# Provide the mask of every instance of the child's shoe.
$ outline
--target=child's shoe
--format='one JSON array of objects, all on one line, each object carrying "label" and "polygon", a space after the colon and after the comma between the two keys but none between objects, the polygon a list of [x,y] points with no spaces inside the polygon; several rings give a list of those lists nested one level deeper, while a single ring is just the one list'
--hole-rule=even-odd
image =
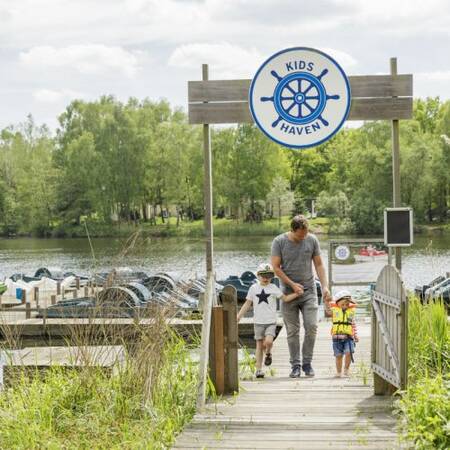
[{"label": "child's shoe", "polygon": [[267,353],[265,356],[264,364],[267,366],[270,366],[272,363],[272,357],[271,353]]},{"label": "child's shoe", "polygon": [[257,371],[256,369],[255,376],[257,378],[264,378],[265,375],[263,370],[259,369]]},{"label": "child's shoe", "polygon": [[350,370],[351,369],[348,368],[344,369],[344,377],[350,377]]},{"label": "child's shoe", "polygon": [[337,378],[341,378],[342,376],[342,372],[336,372],[335,376],[333,377]]}]

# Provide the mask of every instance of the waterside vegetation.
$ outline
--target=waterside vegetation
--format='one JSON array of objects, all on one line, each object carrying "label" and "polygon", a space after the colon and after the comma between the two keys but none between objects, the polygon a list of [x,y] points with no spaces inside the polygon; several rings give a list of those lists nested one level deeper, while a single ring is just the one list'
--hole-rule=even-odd
[{"label": "waterside vegetation", "polygon": [[[28,235],[43,236],[85,236],[84,221],[100,235],[113,235],[130,226],[142,226],[154,235],[176,233],[167,227],[167,216],[172,215],[173,228],[188,224],[181,233],[198,233],[189,223],[203,216],[203,160],[201,127],[188,125],[185,112],[171,108],[167,102],[131,99],[125,104],[108,95],[92,102],[74,100],[60,116],[56,134],[52,134],[45,125],[37,126],[31,116],[22,124],[10,126],[0,131],[0,234],[6,236]],[[320,216],[329,218],[328,229],[331,233],[373,234],[382,231],[383,209],[392,202],[391,133],[389,122],[367,122],[357,129],[344,129],[328,142],[314,149],[299,151],[285,149],[268,140],[255,126],[243,125],[237,127],[212,129],[214,212],[218,219],[228,218],[225,234],[234,228],[245,234],[245,225],[269,221],[275,219],[281,228],[281,216],[305,212],[311,208],[311,199],[316,199],[316,209]],[[414,102],[414,120],[401,122],[401,157],[402,203],[414,208],[416,224],[447,223],[450,200],[450,103],[430,98]]]},{"label": "waterside vegetation", "polygon": [[411,297],[409,303],[408,351],[409,369],[408,373],[409,381],[408,387],[397,403],[397,408],[400,418],[400,427],[404,440],[412,444],[412,448],[419,450],[442,450],[450,448],[450,324],[444,304],[439,301],[431,301],[426,304],[421,304],[417,298]]},{"label": "waterside vegetation", "polygon": [[[138,338],[134,346],[128,349],[124,361],[111,372],[95,367],[95,361],[85,359],[83,367],[76,370],[53,365],[43,373],[37,370],[27,374],[20,372],[0,393],[0,448],[22,450],[41,449],[169,449],[175,436],[192,417],[195,409],[197,378],[197,366],[191,362],[188,345],[165,325],[165,314],[158,314],[154,327],[136,330]],[[78,335],[80,348],[86,336]]]}]

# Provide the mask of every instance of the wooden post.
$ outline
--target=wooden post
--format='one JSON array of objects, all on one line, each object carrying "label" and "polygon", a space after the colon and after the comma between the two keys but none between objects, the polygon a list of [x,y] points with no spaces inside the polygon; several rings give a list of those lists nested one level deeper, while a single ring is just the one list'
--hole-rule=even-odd
[{"label": "wooden post", "polygon": [[[332,288],[333,286],[332,262],[332,258],[333,246],[331,242],[329,242],[328,251],[328,286],[329,292],[332,297],[333,293]],[[322,300],[324,308],[324,316],[327,317],[331,317],[332,313],[329,304],[328,304],[324,301],[323,294],[322,295]],[[321,286],[322,290],[323,292],[323,286],[322,288]]]},{"label": "wooden post", "polygon": [[31,317],[31,303],[28,301],[27,300],[25,304],[26,312],[25,310],[26,314],[26,319],[30,319]]},{"label": "wooden post", "polygon": [[34,287],[34,298],[36,305],[37,309],[39,306],[39,287]]},{"label": "wooden post", "polygon": [[65,297],[65,288],[66,287],[62,286],[61,291],[61,297],[63,301]]},{"label": "wooden post", "polygon": [[[213,230],[212,207],[212,158],[211,151],[210,128],[209,124],[205,123],[203,126],[203,141],[205,177],[204,182],[205,221],[206,241],[206,271],[208,273],[213,271]],[[202,80],[206,82],[209,78],[208,64],[202,64]]]},{"label": "wooden post", "polygon": [[22,288],[21,293],[22,291],[21,298],[21,304],[25,304],[26,302],[26,297],[27,297],[25,289]]},{"label": "wooden post", "polygon": [[79,290],[80,288],[80,279],[77,275],[76,280],[76,289]]},{"label": "wooden post", "polygon": [[88,297],[89,295],[89,290],[88,286],[84,286],[84,297]]},{"label": "wooden post", "polygon": [[61,282],[59,281],[57,281],[57,286],[56,295],[61,295]]},{"label": "wooden post", "polygon": [[78,297],[78,289],[75,288],[73,291],[73,299],[79,298]]},{"label": "wooden post", "polygon": [[[392,120],[392,160],[393,182],[393,207],[400,207],[401,205],[400,174],[400,155],[399,132],[399,120]],[[395,266],[400,273],[401,270],[401,247],[395,247]],[[390,69],[391,75],[397,75],[397,58],[390,58]]]},{"label": "wooden post", "polygon": [[224,311],[222,306],[213,306],[212,313],[209,356],[210,362],[210,374],[211,380],[214,385],[217,395],[224,395],[225,375],[224,337]]},{"label": "wooden post", "polygon": [[55,305],[56,303],[56,295],[51,295],[51,305]]},{"label": "wooden post", "polygon": [[[206,264],[207,286],[205,292],[204,306],[203,311],[202,334],[201,348],[199,368],[199,380],[197,402],[197,409],[203,409],[206,399],[206,388],[208,361],[211,320],[211,312],[212,306],[217,304],[215,292],[215,283],[213,271],[213,231],[212,208],[212,162],[211,151],[210,128],[208,123],[203,123],[203,130],[204,169],[205,173],[204,187],[205,217],[206,251]],[[202,64],[202,80],[207,81],[209,77],[208,68],[208,64]]]},{"label": "wooden post", "polygon": [[223,290],[221,295],[224,313],[224,337],[225,359],[225,381],[224,394],[232,394],[239,391],[239,378],[238,355],[238,334],[237,311],[237,290],[232,286],[228,285]]},{"label": "wooden post", "polygon": [[401,308],[400,312],[401,316],[400,343],[400,389],[405,390],[408,384],[408,303],[409,301],[403,290],[401,301]]},{"label": "wooden post", "polygon": [[208,369],[208,364],[209,346],[211,322],[212,297],[215,296],[215,290],[214,279],[211,273],[207,273],[207,282],[205,292],[205,302],[204,306],[202,326],[201,345],[199,367],[199,379],[197,401],[197,409],[200,410],[204,407],[206,399],[206,392]]}]

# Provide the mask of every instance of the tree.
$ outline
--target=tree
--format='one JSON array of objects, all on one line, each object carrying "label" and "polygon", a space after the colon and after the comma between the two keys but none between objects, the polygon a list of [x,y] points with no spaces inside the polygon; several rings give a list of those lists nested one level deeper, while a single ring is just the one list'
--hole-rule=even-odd
[{"label": "tree", "polygon": [[272,183],[272,187],[267,196],[267,201],[276,206],[278,221],[278,225],[281,229],[281,218],[283,209],[292,209],[294,202],[294,194],[289,188],[289,182],[285,179],[278,176],[273,179]]}]

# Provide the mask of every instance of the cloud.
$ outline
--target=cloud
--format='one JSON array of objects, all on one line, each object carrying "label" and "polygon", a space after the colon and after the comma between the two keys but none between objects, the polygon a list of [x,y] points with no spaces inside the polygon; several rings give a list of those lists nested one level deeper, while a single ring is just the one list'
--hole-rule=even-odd
[{"label": "cloud", "polygon": [[85,98],[86,96],[85,94],[66,89],[58,90],[40,89],[33,92],[33,98],[38,101],[44,103],[57,103],[63,101],[70,100],[78,98],[79,99]]},{"label": "cloud", "polygon": [[446,81],[450,82],[450,70],[446,71],[422,72],[415,74],[414,77],[416,77],[422,81]]},{"label": "cloud", "polygon": [[71,69],[83,74],[93,74],[95,75],[113,73],[118,73],[129,78],[134,78],[139,70],[141,61],[144,55],[142,52],[131,52],[117,46],[108,46],[96,44],[88,45],[75,45],[59,48],[51,46],[36,46],[25,52],[21,52],[19,56],[20,62],[25,66],[38,69],[53,68],[60,68]]},{"label": "cloud", "polygon": [[344,70],[346,70],[350,68],[352,68],[357,65],[357,62],[355,58],[348,53],[344,52],[344,51],[331,48],[322,48],[321,50],[328,54],[333,58],[334,58],[339,65],[343,66]]},{"label": "cloud", "polygon": [[201,43],[181,45],[174,50],[170,56],[168,62],[169,66],[200,69],[202,64],[207,63],[209,64],[212,77],[216,79],[221,78],[243,77],[248,78],[250,73],[254,73],[259,66],[265,59],[255,48],[246,49],[239,46],[224,42],[211,44],[207,43]]}]

